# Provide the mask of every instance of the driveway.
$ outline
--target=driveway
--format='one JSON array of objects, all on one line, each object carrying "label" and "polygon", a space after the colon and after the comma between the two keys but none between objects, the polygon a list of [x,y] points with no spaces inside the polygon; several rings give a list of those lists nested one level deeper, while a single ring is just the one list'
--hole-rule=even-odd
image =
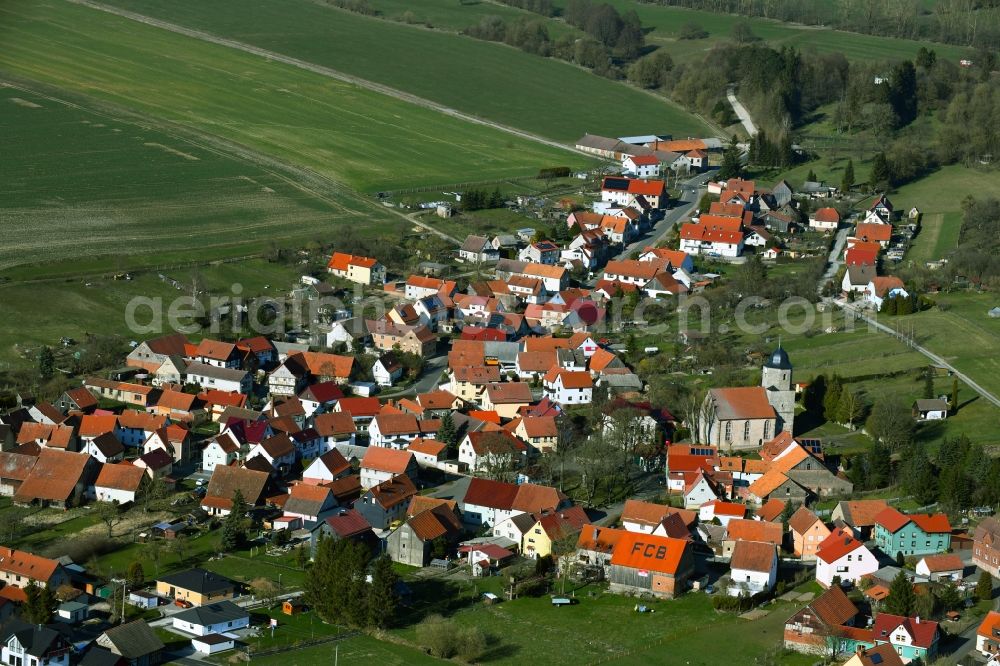
[{"label": "driveway", "polygon": [[827,261],[828,267],[817,285],[817,292],[821,293],[824,285],[836,275],[842,263],[843,252],[845,244],[850,232],[850,227],[845,227],[837,232],[835,242]]},{"label": "driveway", "polygon": [[758,132],[748,111],[736,97],[734,88],[730,87],[727,91],[727,98],[749,136],[753,136]]}]

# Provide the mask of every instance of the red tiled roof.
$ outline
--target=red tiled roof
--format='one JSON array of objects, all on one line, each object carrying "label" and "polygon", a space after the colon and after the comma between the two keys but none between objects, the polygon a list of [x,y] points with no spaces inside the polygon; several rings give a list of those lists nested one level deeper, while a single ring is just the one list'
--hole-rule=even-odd
[{"label": "red tiled roof", "polygon": [[835,208],[829,207],[824,207],[815,211],[812,218],[818,221],[830,223],[830,222],[839,223],[840,219],[840,214]]},{"label": "red tiled roof", "polygon": [[611,564],[629,568],[657,572],[669,575],[677,575],[685,550],[689,547],[688,541],[639,533],[626,532],[620,536],[612,554]]},{"label": "red tiled roof", "polygon": [[763,521],[771,522],[778,518],[782,513],[784,511],[785,503],[779,499],[775,498],[769,500],[755,513]]},{"label": "red tiled roof", "polygon": [[957,554],[941,554],[937,555],[932,555],[924,556],[923,561],[930,573],[950,571],[962,571],[964,567],[962,559]]},{"label": "red tiled roof", "polygon": [[878,640],[887,640],[898,627],[902,626],[912,638],[912,644],[927,649],[933,643],[938,627],[937,622],[919,618],[911,618],[883,613],[879,613],[874,622],[872,629],[874,638]]},{"label": "red tiled roof", "polygon": [[395,474],[403,474],[408,468],[413,460],[413,454],[407,451],[370,446],[364,456],[361,465],[361,469],[370,469]]},{"label": "red tiled roof", "polygon": [[734,546],[730,563],[731,569],[761,572],[769,572],[776,556],[776,546],[772,543],[738,540]]},{"label": "red tiled roof", "polygon": [[863,546],[861,542],[855,539],[847,533],[840,530],[836,530],[832,534],[819,544],[816,554],[817,558],[829,564],[833,564],[844,556]]},{"label": "red tiled roof", "polygon": [[782,525],[775,523],[745,519],[731,519],[726,526],[727,540],[766,542],[780,547],[782,540]]}]

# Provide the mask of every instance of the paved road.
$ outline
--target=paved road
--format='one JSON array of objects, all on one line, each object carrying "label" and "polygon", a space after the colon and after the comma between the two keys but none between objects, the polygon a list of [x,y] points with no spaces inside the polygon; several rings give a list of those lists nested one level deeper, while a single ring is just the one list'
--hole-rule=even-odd
[{"label": "paved road", "polygon": [[874,328],[897,338],[925,356],[936,364],[949,370],[977,393],[995,406],[1000,407],[1000,398],[988,391],[965,374],[959,371],[940,356],[913,341],[908,339],[893,329],[880,323],[863,312],[853,305],[840,300],[824,299],[853,314],[859,319],[864,321]]},{"label": "paved road", "polygon": [[488,126],[513,135],[552,147],[579,154],[586,154],[568,145],[508,126],[477,117],[400,90],[332,69],[238,41],[217,36],[212,34],[88,0],[67,0],[71,2],[113,14],[141,23],[184,35],[199,40],[231,48],[279,62],[364,88],[476,124]]},{"label": "paved road", "polygon": [[420,378],[411,386],[403,390],[397,391],[389,390],[384,392],[381,397],[392,397],[394,398],[428,392],[436,388],[441,378],[442,372],[447,364],[447,356],[443,355],[430,358],[425,363]]},{"label": "paved road", "polygon": [[657,222],[651,230],[625,247],[609,259],[614,260],[627,258],[629,254],[648,246],[654,246],[664,238],[676,224],[687,218],[698,203],[702,195],[705,184],[715,175],[715,170],[709,170],[682,183],[680,191],[680,198],[676,207],[666,212],[663,218]]},{"label": "paved road", "polygon": [[734,89],[731,86],[727,91],[727,97],[734,111],[743,125],[749,136],[753,136],[758,132],[748,111],[736,97]]},{"label": "paved road", "polygon": [[820,280],[817,289],[818,293],[822,293],[823,286],[830,280],[835,277],[841,265],[844,247],[848,236],[850,232],[850,227],[845,227],[837,232],[837,237],[828,259],[828,268]]}]

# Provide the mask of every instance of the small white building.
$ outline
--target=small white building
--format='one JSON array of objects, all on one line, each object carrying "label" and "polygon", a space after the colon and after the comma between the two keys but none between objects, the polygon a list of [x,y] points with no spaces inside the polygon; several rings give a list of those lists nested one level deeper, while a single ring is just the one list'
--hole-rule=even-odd
[{"label": "small white building", "polygon": [[742,594],[753,595],[771,590],[775,587],[778,564],[778,559],[775,547],[772,543],[737,540],[732,551],[730,581],[727,592],[730,596],[738,596]]},{"label": "small white building", "polygon": [[204,472],[212,472],[218,465],[227,466],[238,460],[241,447],[239,442],[231,432],[227,431],[213,438],[204,448],[202,454],[202,467]]},{"label": "small white building", "polygon": [[659,159],[653,155],[624,155],[622,161],[622,169],[624,173],[639,178],[659,178],[661,171],[661,165]]},{"label": "small white building", "polygon": [[210,635],[196,637],[191,640],[192,647],[199,653],[204,654],[214,654],[230,650],[235,648],[235,638],[221,634],[208,634]]},{"label": "small white building", "polygon": [[390,352],[383,355],[375,361],[372,367],[372,374],[376,383],[381,386],[392,386],[403,375],[403,367],[394,353]]},{"label": "small white building", "polygon": [[924,576],[933,581],[947,581],[960,582],[964,576],[964,565],[962,560],[957,554],[939,554],[925,556],[916,564],[915,571],[917,575]]},{"label": "small white building", "polygon": [[698,509],[704,504],[710,501],[718,499],[716,492],[712,485],[704,475],[699,471],[691,481],[685,483],[683,494],[684,498],[684,505],[686,509]]},{"label": "small white building", "polygon": [[195,607],[180,612],[172,616],[172,625],[174,629],[196,636],[205,636],[234,631],[248,627],[250,623],[250,617],[247,611],[230,601],[222,601],[214,603]]},{"label": "small white building", "polygon": [[193,363],[187,366],[186,382],[197,385],[205,390],[213,389],[228,392],[236,392],[244,394],[250,394],[252,386],[252,378],[246,371],[229,368],[223,368],[201,363]]}]

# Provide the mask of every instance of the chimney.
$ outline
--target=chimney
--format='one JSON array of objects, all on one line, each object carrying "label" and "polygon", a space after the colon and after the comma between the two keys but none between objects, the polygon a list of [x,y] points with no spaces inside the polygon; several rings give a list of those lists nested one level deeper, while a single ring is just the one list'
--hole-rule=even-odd
[{"label": "chimney", "polygon": [[915,617],[915,622],[918,626],[920,623],[920,619],[919,615]]}]

